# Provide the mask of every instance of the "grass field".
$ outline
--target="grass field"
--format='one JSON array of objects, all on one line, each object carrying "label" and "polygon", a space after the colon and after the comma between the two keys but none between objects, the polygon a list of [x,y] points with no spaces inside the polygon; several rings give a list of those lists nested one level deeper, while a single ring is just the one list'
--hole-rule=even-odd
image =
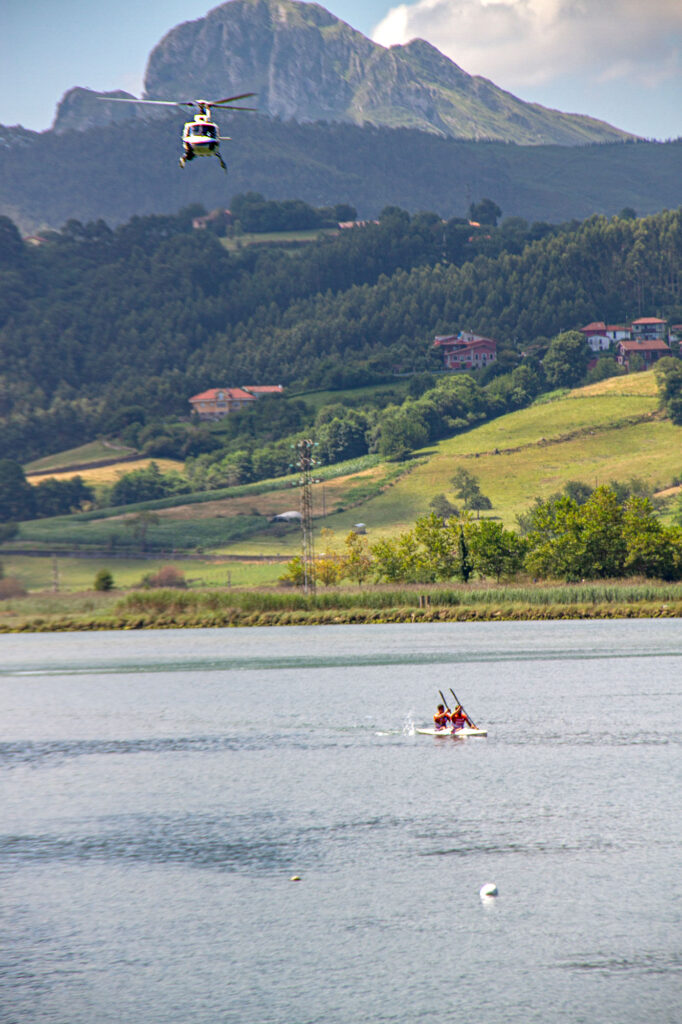
[{"label": "grass field", "polygon": [[[275,583],[283,570],[282,564],[275,562],[247,562],[187,560],[141,559],[56,557],[58,587],[61,593],[92,591],[97,572],[105,568],[112,573],[116,590],[139,586],[143,576],[155,573],[168,563],[184,574],[189,587],[216,586],[260,586]],[[10,555],[2,555],[5,577],[17,577],[28,591],[51,591],[53,587],[55,561],[50,557]],[[54,600],[60,601],[57,593]]]},{"label": "grass field", "polygon": [[[548,395],[541,402],[434,445],[404,464],[380,464],[374,455],[344,466],[322,468],[312,491],[318,550],[323,526],[334,532],[333,546],[338,548],[355,522],[366,522],[370,541],[411,527],[418,516],[427,512],[432,498],[442,492],[455,502],[450,480],[457,468],[463,467],[475,475],[494,508],[486,514],[514,527],[517,515],[529,507],[536,496],[544,498],[561,489],[567,481],[579,479],[593,485],[640,477],[658,491],[667,490],[682,473],[682,430],[660,415],[653,372],[610,379],[585,388]],[[155,550],[175,551],[201,550],[242,555],[293,555],[300,550],[300,530],[267,522],[273,514],[298,507],[299,491],[290,489],[291,482],[281,479],[182,498],[147,504],[158,511],[160,523],[149,530],[149,541]],[[20,536],[7,549],[33,545],[49,552],[65,545],[91,546],[120,554],[130,550],[133,542],[129,521],[140,508],[128,508],[22,524]]]},{"label": "grass field", "polygon": [[[518,514],[528,508],[536,496],[544,498],[561,489],[568,480],[580,479],[594,485],[639,477],[658,490],[668,487],[674,477],[682,475],[682,429],[660,417],[653,371],[615,378],[561,394],[434,445],[425,452],[413,471],[349,514],[329,514],[323,523],[341,538],[358,518],[366,523],[371,539],[395,534],[412,526],[416,517],[427,512],[433,495],[442,492],[455,501],[449,482],[456,469],[462,466],[479,478],[481,488],[494,504],[488,515],[513,528]],[[266,553],[272,548],[268,537],[257,532],[241,543],[224,549]],[[290,551],[295,552],[297,539],[292,535]]]},{"label": "grass field", "polygon": [[370,404],[375,400],[387,397],[399,404],[407,397],[409,380],[405,378],[397,378],[389,383],[344,389],[311,391],[300,393],[292,393],[286,397],[293,399],[299,399],[303,401],[317,412],[323,406],[336,403],[341,403],[350,407],[354,407],[366,404]]},{"label": "grass field", "polygon": [[[294,476],[206,492],[111,509],[93,510],[83,513],[21,523],[18,537],[5,546],[5,551],[29,548],[53,553],[69,548],[88,550],[102,549],[113,556],[140,550],[133,532],[134,520],[141,510],[154,510],[161,521],[149,528],[146,541],[149,550],[165,552],[201,551],[205,549],[219,551],[237,542],[242,543],[254,532],[262,533],[274,542],[268,553],[276,552],[283,539],[285,552],[295,548],[299,527],[268,523],[273,514],[298,508],[299,503],[298,478]],[[410,465],[381,465],[376,454],[319,469],[315,491],[315,510],[318,515],[364,502],[410,470]]]},{"label": "grass field", "polygon": [[[113,461],[107,465],[88,469],[66,469],[49,473],[49,477],[59,480],[68,479],[78,475],[88,484],[93,485],[115,483],[123,474],[146,468],[154,461],[162,473],[173,471],[182,472],[184,468],[184,462],[179,460],[160,458],[141,458],[132,461],[120,462]],[[31,484],[37,484],[48,478],[45,473],[35,476],[27,471],[26,478]]]},{"label": "grass field", "polygon": [[319,228],[315,229],[295,231],[273,232],[247,233],[231,237],[220,237],[219,242],[229,251],[233,252],[245,247],[273,244],[286,248],[288,244],[294,247],[308,243],[315,242],[326,236],[336,236],[340,231],[336,228]]},{"label": "grass field", "polygon": [[124,456],[135,454],[135,449],[119,444],[96,440],[75,448],[66,450],[31,462],[23,466],[26,474],[34,472],[52,470],[58,471],[65,470],[74,465],[107,460],[114,462]]}]

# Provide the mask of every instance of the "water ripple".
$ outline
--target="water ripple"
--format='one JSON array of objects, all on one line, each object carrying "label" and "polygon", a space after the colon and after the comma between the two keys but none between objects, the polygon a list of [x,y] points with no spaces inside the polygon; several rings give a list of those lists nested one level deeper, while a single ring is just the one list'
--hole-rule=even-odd
[{"label": "water ripple", "polygon": [[272,836],[263,829],[259,835],[253,828],[242,830],[198,816],[189,816],[179,819],[146,819],[117,828],[111,828],[89,834],[65,835],[44,834],[38,835],[6,835],[0,837],[0,860],[19,865],[31,862],[72,861],[135,861],[150,864],[179,864],[194,867],[236,871],[241,869],[282,870],[291,864],[294,843],[286,835]]},{"label": "water ripple", "polygon": [[158,737],[127,739],[62,740],[25,742],[0,742],[0,768],[9,768],[59,759],[67,759],[88,756],[127,755],[131,754],[206,753],[240,750],[251,751],[282,746],[293,747],[309,745],[309,738],[286,736],[280,732],[269,734],[212,735],[200,736]]},{"label": "water ripple", "polygon": [[603,975],[630,973],[645,975],[657,975],[678,974],[682,973],[682,952],[673,952],[657,951],[644,953],[633,956],[625,956],[619,957],[599,953],[595,955],[581,957],[556,964],[557,968],[566,970],[596,973]]}]

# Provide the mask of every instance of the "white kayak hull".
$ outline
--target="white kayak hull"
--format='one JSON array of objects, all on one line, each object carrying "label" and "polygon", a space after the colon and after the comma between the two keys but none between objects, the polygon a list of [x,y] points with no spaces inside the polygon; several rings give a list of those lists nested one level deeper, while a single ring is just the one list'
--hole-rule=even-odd
[{"label": "white kayak hull", "polygon": [[415,733],[421,735],[426,735],[438,737],[464,738],[467,737],[483,737],[487,736],[487,730],[477,729],[467,727],[454,731],[448,728],[439,730],[432,728],[419,728],[415,729]]}]

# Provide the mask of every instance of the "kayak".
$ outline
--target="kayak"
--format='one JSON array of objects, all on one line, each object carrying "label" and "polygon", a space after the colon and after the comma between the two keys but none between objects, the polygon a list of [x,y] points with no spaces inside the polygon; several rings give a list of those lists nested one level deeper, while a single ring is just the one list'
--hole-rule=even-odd
[{"label": "kayak", "polygon": [[439,730],[433,728],[416,728],[415,731],[416,734],[440,737],[462,738],[469,737],[487,737],[487,730],[477,729],[466,727],[459,729],[454,732],[447,728]]}]

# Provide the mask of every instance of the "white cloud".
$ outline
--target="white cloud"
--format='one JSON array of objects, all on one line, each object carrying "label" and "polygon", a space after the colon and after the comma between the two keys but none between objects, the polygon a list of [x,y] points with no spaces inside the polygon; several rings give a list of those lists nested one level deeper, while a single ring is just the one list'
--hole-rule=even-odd
[{"label": "white cloud", "polygon": [[418,0],[413,5],[402,4],[391,9],[373,32],[373,40],[385,46],[407,42],[416,37],[427,39],[469,73],[480,74],[509,89],[539,86],[570,74],[597,83],[620,81],[652,88],[666,84],[681,94],[682,64],[682,2],[678,0]]}]

